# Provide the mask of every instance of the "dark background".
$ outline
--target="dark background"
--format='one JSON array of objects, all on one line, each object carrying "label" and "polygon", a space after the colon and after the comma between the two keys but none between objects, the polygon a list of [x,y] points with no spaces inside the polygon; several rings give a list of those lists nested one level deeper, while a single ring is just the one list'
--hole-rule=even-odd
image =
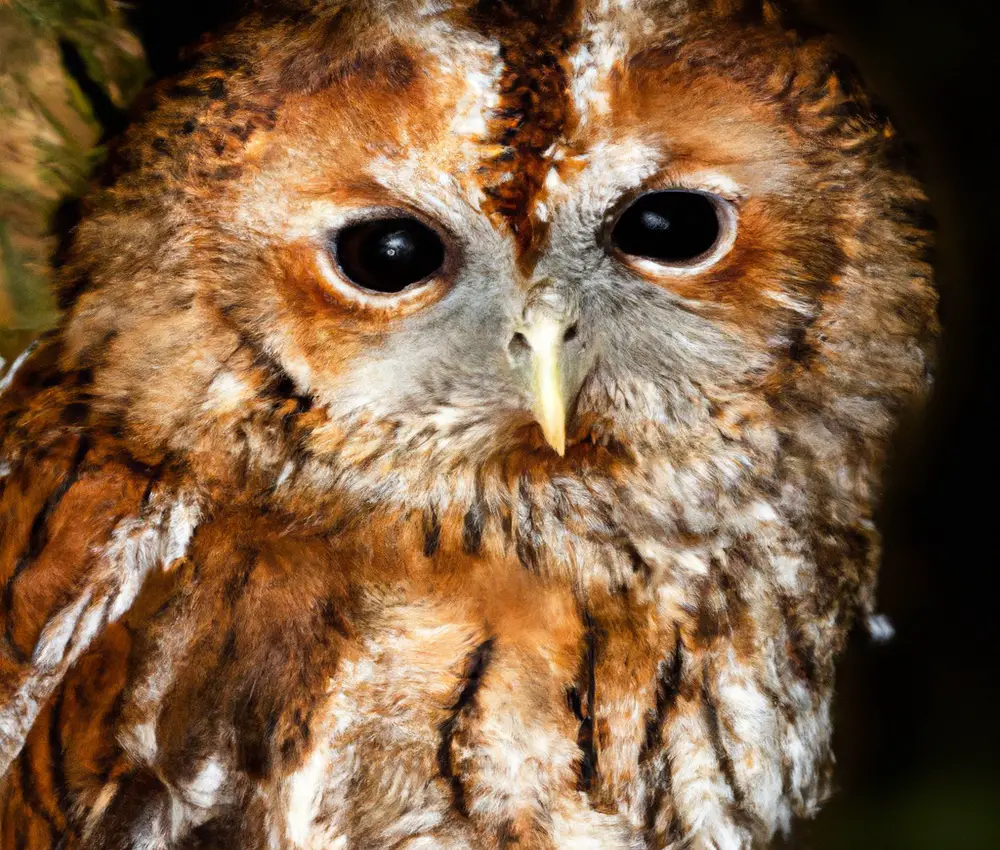
[{"label": "dark background", "polygon": [[[918,170],[929,193],[938,223],[937,273],[945,331],[935,393],[927,413],[901,430],[881,522],[886,544],[879,600],[898,631],[890,644],[877,645],[858,635],[842,664],[836,713],[837,793],[815,821],[798,826],[788,846],[797,850],[1000,850],[1000,738],[997,701],[1000,646],[997,612],[1000,564],[995,537],[998,524],[996,421],[986,410],[995,397],[998,351],[993,292],[998,284],[992,261],[1000,240],[997,216],[996,136],[988,129],[999,107],[997,51],[980,2],[969,0],[802,0],[798,5],[837,37],[916,152]],[[231,17],[237,2],[143,2],[130,14],[144,41],[156,76],[176,69],[179,50]]]},{"label": "dark background", "polygon": [[876,850],[997,850],[1000,846],[1000,738],[998,710],[1000,639],[998,620],[997,472],[1000,468],[992,443],[995,424],[986,407],[996,403],[998,352],[992,254],[1000,237],[997,219],[996,137],[987,128],[998,106],[997,73],[1000,68],[979,4],[968,0],[808,0],[815,18],[834,34],[859,65],[871,89],[887,105],[897,127],[916,149],[918,172],[926,185],[938,223],[936,269],[944,330],[936,388],[926,417],[903,428],[890,472],[889,489],[880,520],[886,545],[878,598],[897,629],[895,640],[881,647],[858,638],[848,653],[840,675],[835,737],[840,791],[815,821],[797,831],[794,848],[872,848]]}]

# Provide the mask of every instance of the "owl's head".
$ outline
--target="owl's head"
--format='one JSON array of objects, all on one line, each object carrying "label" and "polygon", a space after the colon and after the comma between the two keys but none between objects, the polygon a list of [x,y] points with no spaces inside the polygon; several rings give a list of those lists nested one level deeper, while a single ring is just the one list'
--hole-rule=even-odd
[{"label": "owl's head", "polygon": [[541,477],[606,472],[664,456],[678,467],[708,459],[700,474],[721,479],[777,456],[792,431],[807,445],[822,429],[858,446],[883,436],[897,404],[924,383],[923,347],[934,329],[919,189],[900,165],[895,134],[827,43],[795,31],[769,3],[637,0],[372,2],[278,4],[209,46],[193,71],[154,90],[146,112],[121,145],[110,181],[78,233],[75,259],[67,271],[69,360],[93,370],[98,407],[146,444],[176,453],[217,453],[220,433],[235,441],[228,452],[282,477],[294,452],[330,460],[344,483],[361,480],[385,493],[451,486],[441,476],[477,476],[488,466],[515,477],[528,467]]}]

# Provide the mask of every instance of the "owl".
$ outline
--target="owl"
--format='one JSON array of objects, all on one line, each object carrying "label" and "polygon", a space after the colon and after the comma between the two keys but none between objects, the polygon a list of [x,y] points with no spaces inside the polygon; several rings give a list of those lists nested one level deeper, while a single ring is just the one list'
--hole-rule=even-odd
[{"label": "owl", "polygon": [[84,850],[485,850],[515,846],[533,850],[761,849],[830,793],[834,662],[853,626],[885,631],[873,603],[880,539],[873,520],[892,425],[927,389],[936,324],[923,196],[893,129],[828,42],[770,3],[747,0],[286,0],[262,5],[202,48],[189,70],[154,87],[92,194],[61,273],[62,322],[4,378],[0,418],[0,848]]}]

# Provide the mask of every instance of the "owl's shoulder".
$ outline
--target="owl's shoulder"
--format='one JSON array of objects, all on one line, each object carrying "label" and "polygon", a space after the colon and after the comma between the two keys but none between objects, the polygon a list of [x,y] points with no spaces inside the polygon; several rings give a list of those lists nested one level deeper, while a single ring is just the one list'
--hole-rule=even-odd
[{"label": "owl's shoulder", "polygon": [[62,371],[56,347],[46,340],[6,376],[0,401],[0,721],[0,771],[19,749],[35,714],[73,659],[130,603],[129,577],[118,569],[118,563],[128,561],[136,569],[141,569],[133,538],[149,513],[153,493],[161,477],[162,467],[135,457],[111,428],[91,428],[86,424],[91,417],[86,373]]}]

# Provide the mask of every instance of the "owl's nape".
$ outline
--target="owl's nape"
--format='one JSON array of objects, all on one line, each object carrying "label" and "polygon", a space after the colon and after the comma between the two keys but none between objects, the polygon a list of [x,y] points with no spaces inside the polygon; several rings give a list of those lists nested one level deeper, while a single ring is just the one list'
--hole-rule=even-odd
[{"label": "owl's nape", "polygon": [[873,617],[881,467],[896,418],[924,392],[936,326],[920,188],[904,169],[893,130],[825,40],[800,34],[771,3],[636,0],[630,3],[287,3],[267,4],[204,48],[193,69],[155,86],[95,190],[62,274],[66,318],[13,375],[0,400],[0,848],[495,848],[662,850],[684,846],[751,850],[815,811],[828,794],[834,664],[851,628]]}]

